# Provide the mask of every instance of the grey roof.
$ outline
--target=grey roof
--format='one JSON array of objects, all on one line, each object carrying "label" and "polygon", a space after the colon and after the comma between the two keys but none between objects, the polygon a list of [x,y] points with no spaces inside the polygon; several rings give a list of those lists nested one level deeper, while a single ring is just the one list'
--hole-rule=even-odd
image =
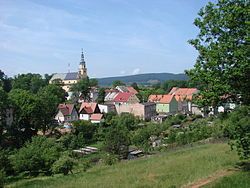
[{"label": "grey roof", "polygon": [[78,76],[78,73],[76,72],[70,72],[72,73],[67,73],[65,78],[63,79],[66,80],[77,80]]},{"label": "grey roof", "polygon": [[51,79],[51,81],[56,80],[54,79],[59,79],[64,80],[66,76],[67,73],[57,73],[53,75]]}]

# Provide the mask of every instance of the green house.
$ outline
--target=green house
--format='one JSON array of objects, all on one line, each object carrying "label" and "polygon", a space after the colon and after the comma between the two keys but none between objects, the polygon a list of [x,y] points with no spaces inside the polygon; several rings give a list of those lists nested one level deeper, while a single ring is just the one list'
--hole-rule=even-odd
[{"label": "green house", "polygon": [[174,113],[178,111],[178,103],[174,96],[172,95],[163,95],[163,96],[160,100],[156,105],[156,109],[157,113]]}]

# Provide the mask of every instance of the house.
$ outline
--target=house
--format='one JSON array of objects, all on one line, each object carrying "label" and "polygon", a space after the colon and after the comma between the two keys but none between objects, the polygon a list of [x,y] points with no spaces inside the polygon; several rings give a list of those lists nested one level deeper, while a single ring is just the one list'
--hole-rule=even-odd
[{"label": "house", "polygon": [[83,102],[81,105],[79,112],[79,118],[80,120],[84,120],[88,121],[92,119],[90,119],[92,114],[97,114],[101,113],[97,103],[92,103],[94,102],[89,103],[87,102]]},{"label": "house", "polygon": [[49,82],[51,84],[57,82],[61,82],[62,86],[63,89],[67,92],[71,91],[70,90],[70,87],[74,84],[78,82],[79,80],[83,78],[87,78],[87,72],[86,63],[84,59],[84,55],[82,51],[81,55],[81,59],[79,64],[79,68],[78,72],[61,73],[57,73],[53,75]]},{"label": "house", "polygon": [[159,102],[156,105],[156,111],[161,114],[164,113],[174,113],[178,112],[178,103],[174,96],[173,95],[165,94],[167,95],[163,95]]},{"label": "house", "polygon": [[114,112],[116,113],[116,109],[114,104],[98,104],[98,106],[100,110],[101,113],[105,113]]},{"label": "house", "polygon": [[106,90],[105,91],[105,96],[104,100],[105,104],[113,104],[113,102],[114,98],[118,95],[119,91],[115,89],[108,89]]},{"label": "house", "polygon": [[138,92],[131,86],[116,86],[116,88],[114,89],[116,89],[120,92],[129,92],[134,94],[138,94]]},{"label": "house", "polygon": [[56,116],[55,117],[56,120],[60,123],[70,122],[78,120],[78,114],[76,109],[74,105],[75,104],[70,104],[62,103],[64,104],[59,104],[58,107],[58,112]]},{"label": "house", "polygon": [[133,114],[133,115],[138,117],[143,120],[151,120],[151,117],[156,115],[156,104],[152,102],[147,102],[145,103],[125,103],[118,105],[116,105],[116,109],[118,114],[125,113],[129,113]]},{"label": "house", "polygon": [[119,92],[116,96],[113,101],[115,105],[126,104],[128,104],[139,103],[139,99],[137,97],[134,93],[126,92]]},{"label": "house", "polygon": [[183,88],[173,87],[169,93],[170,95],[174,95],[176,100],[178,101],[178,111],[187,114],[197,114],[201,113],[200,109],[198,108],[196,107],[198,106],[192,103],[193,97],[193,96],[199,92],[200,91],[196,88]]},{"label": "house", "polygon": [[100,113],[96,114],[91,114],[90,119],[91,123],[100,123],[104,121],[104,115]]}]

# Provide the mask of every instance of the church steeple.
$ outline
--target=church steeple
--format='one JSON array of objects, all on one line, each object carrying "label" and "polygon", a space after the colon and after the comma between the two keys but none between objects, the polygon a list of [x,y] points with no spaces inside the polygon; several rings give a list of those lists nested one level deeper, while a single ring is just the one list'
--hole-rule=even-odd
[{"label": "church steeple", "polygon": [[83,50],[82,48],[81,57],[81,58],[79,66],[79,71],[78,75],[79,79],[84,78],[88,77],[87,76],[87,71],[86,64],[84,58]]},{"label": "church steeple", "polygon": [[86,64],[84,58],[83,50],[82,48],[81,57],[80,65],[81,65],[85,66],[83,67],[86,68]]}]

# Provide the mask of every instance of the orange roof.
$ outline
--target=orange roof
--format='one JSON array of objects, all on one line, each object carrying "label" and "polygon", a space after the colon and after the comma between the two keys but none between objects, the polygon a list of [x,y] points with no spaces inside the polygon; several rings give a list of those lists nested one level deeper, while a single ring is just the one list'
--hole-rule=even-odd
[{"label": "orange roof", "polygon": [[169,94],[165,95],[164,94],[160,101],[160,103],[166,103],[167,104],[171,102],[174,96]]},{"label": "orange roof", "polygon": [[129,92],[136,94],[138,94],[138,91],[133,88],[132,86],[128,86],[127,88]]},{"label": "orange roof", "polygon": [[103,114],[92,114],[90,118],[90,120],[95,120],[99,121],[103,118]]},{"label": "orange roof", "polygon": [[192,100],[193,95],[197,93],[198,91],[198,89],[196,88],[181,88],[173,87],[169,93],[169,94],[174,95],[177,101],[190,100]]},{"label": "orange roof", "polygon": [[81,105],[79,112],[81,112],[82,110],[86,111],[84,112],[88,114],[94,113],[97,106],[97,103],[91,103],[83,102]]},{"label": "orange roof", "polygon": [[150,95],[148,98],[148,102],[159,102],[163,97],[163,95]]}]

